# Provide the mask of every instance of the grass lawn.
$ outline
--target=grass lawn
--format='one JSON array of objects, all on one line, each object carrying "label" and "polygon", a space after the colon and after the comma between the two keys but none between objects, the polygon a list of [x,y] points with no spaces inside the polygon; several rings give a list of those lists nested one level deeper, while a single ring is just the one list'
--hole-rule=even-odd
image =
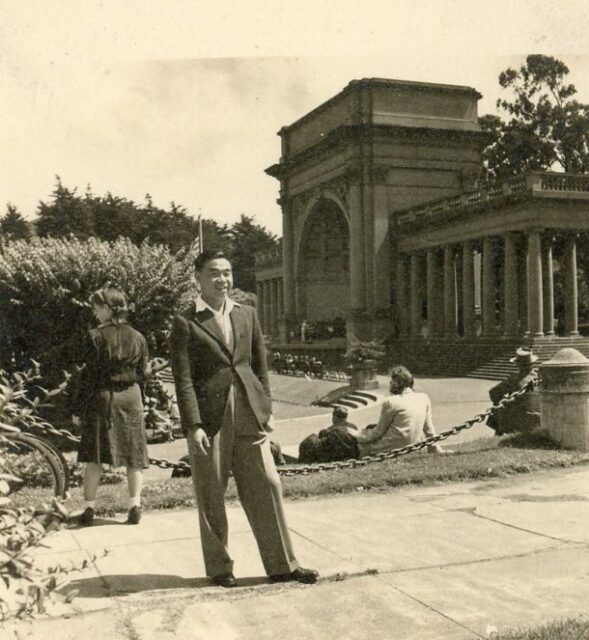
[{"label": "grass lawn", "polygon": [[[427,485],[468,480],[485,480],[555,468],[563,468],[589,463],[589,454],[558,449],[540,434],[518,434],[509,436],[486,438],[455,445],[451,455],[439,456],[422,453],[407,455],[395,461],[375,463],[363,468],[336,470],[282,478],[284,495],[288,499],[302,499],[350,493],[358,491],[387,491],[407,485]],[[169,479],[147,483],[144,488],[142,501],[144,510],[187,507],[195,505],[191,478]],[[111,515],[127,511],[127,490],[124,478],[121,483],[101,485],[97,502],[97,514]],[[34,504],[38,502],[38,496],[21,490],[11,496],[15,505]],[[75,487],[65,505],[72,511],[82,505],[81,488]],[[237,500],[235,484],[230,480],[227,495],[228,500]]]},{"label": "grass lawn", "polygon": [[581,617],[577,619],[570,619],[554,622],[544,625],[522,629],[509,630],[490,636],[494,640],[585,640],[589,639],[589,621],[585,618]]}]

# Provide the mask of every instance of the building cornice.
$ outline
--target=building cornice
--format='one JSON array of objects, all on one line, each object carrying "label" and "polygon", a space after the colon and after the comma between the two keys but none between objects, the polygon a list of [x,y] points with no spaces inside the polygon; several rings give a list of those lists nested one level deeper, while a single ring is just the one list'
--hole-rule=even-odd
[{"label": "building cornice", "polygon": [[276,133],[281,136],[309,121],[324,111],[350,93],[362,88],[383,87],[397,92],[418,91],[429,93],[443,93],[469,95],[474,97],[478,100],[483,97],[478,91],[471,87],[459,85],[453,85],[393,79],[377,78],[364,78],[350,81],[343,90],[333,96],[290,124],[283,127]]},{"label": "building cornice", "polygon": [[366,142],[370,143],[380,140],[393,139],[404,144],[426,142],[431,143],[468,143],[475,144],[481,148],[487,145],[491,139],[490,134],[486,132],[456,129],[443,129],[424,127],[414,127],[394,125],[344,125],[335,129],[316,143],[294,155],[284,159],[264,170],[269,175],[280,180],[286,177],[294,170],[309,160],[327,152],[340,145],[352,142]]}]

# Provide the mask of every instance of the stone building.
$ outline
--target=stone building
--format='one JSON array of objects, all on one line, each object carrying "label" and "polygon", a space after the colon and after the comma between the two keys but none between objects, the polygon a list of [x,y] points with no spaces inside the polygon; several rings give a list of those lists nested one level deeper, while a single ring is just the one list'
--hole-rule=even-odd
[{"label": "stone building", "polygon": [[[418,369],[481,371],[482,376],[502,367],[515,346],[531,342],[546,355],[565,342],[584,348],[577,327],[576,235],[589,228],[589,177],[558,174],[530,174],[484,188],[477,188],[482,150],[488,140],[478,125],[477,102],[481,94],[469,87],[378,79],[351,81],[343,91],[279,132],[282,148],[280,161],[265,171],[279,180],[284,233],[280,253],[257,256],[258,303],[264,331],[277,347],[299,348],[301,321],[314,322],[344,315],[348,337],[386,339],[392,356]],[[566,292],[566,309],[556,337],[554,322],[553,245],[558,253],[559,274]]]}]

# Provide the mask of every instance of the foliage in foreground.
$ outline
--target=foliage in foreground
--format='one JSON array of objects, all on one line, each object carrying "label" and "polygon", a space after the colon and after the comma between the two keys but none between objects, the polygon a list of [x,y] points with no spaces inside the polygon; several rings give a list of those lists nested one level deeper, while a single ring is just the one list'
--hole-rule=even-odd
[{"label": "foliage in foreground", "polygon": [[[5,461],[6,448],[0,448],[0,496],[0,544],[0,621],[12,617],[24,617],[44,610],[47,598],[52,602],[63,600],[70,602],[76,593],[71,592],[63,597],[56,591],[67,582],[67,575],[70,569],[59,567],[42,567],[36,561],[32,552],[41,545],[47,534],[59,527],[68,514],[60,501],[54,500],[51,505],[41,504],[31,504],[18,507],[7,497],[12,487],[21,483],[20,479],[6,472]],[[26,372],[19,372],[10,376],[0,369],[0,446],[8,434],[42,425],[43,421],[37,414],[39,406],[49,398],[60,392],[61,388],[47,392],[35,387],[39,374],[38,366],[34,366]]]}]

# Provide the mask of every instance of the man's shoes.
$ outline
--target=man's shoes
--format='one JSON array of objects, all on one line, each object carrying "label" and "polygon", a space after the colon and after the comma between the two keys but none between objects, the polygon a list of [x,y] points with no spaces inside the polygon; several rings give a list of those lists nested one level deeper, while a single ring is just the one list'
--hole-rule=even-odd
[{"label": "man's shoes", "polygon": [[315,570],[299,567],[290,573],[273,575],[269,576],[269,581],[272,583],[279,583],[283,582],[296,581],[307,584],[312,584],[316,583],[319,577],[319,573]]},{"label": "man's shoes", "polygon": [[212,581],[218,586],[226,588],[230,588],[235,587],[237,582],[232,572],[227,573],[212,577]]},{"label": "man's shoes", "polygon": [[133,506],[128,512],[127,524],[135,525],[140,523],[141,518],[141,507],[137,506]]},{"label": "man's shoes", "polygon": [[81,514],[77,516],[74,520],[78,525],[83,526],[90,526],[92,525],[95,513],[93,508],[87,507]]}]

